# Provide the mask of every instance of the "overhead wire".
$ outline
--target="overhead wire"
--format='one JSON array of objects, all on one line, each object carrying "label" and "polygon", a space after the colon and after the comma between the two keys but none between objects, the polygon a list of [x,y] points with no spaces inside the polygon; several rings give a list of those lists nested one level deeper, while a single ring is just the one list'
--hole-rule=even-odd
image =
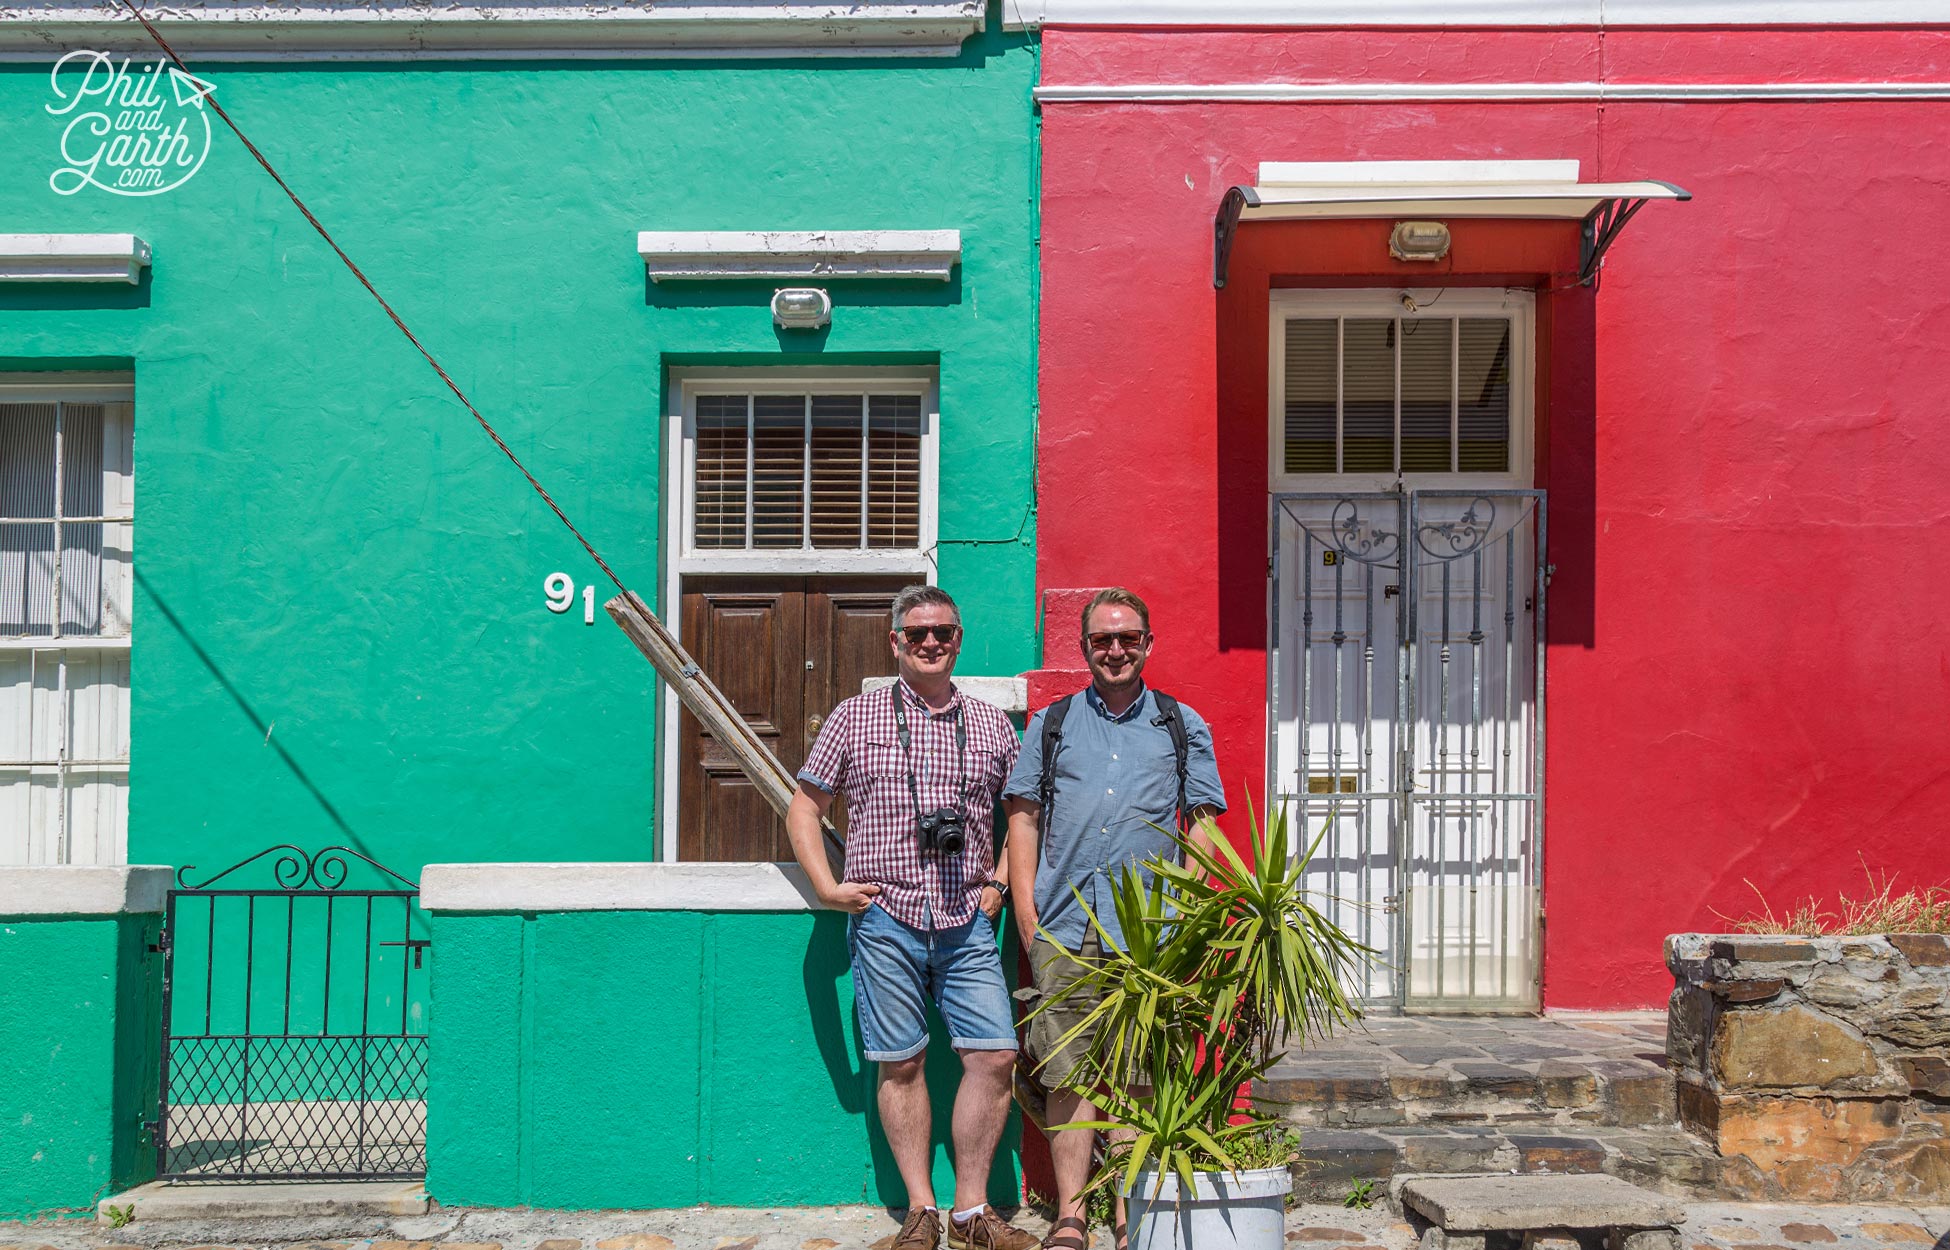
[{"label": "overhead wire", "polygon": [[[629,588],[490,423],[376,287],[212,94],[204,93],[203,102],[227,126],[380,307],[536,493],[619,591],[630,594]],[[202,84],[133,0],[119,0],[177,69],[197,84]]]}]

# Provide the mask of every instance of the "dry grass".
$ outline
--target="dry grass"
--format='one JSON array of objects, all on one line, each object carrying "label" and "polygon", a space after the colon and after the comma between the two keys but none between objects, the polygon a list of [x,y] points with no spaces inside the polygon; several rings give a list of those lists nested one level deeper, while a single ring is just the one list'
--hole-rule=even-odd
[{"label": "dry grass", "polygon": [[1736,920],[1722,915],[1739,932],[1756,934],[1856,936],[1889,933],[1950,933],[1950,886],[1937,886],[1896,892],[1894,876],[1884,873],[1880,880],[1864,864],[1867,891],[1858,897],[1842,892],[1832,910],[1811,897],[1793,905],[1784,914],[1777,917],[1757,887],[1748,882],[1759,900],[1759,912]]}]

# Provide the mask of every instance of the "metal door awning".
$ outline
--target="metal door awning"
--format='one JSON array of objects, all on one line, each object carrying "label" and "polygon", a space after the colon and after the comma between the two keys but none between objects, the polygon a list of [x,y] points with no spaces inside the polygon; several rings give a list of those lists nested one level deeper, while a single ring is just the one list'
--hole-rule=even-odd
[{"label": "metal door awning", "polygon": [[1657,180],[1599,183],[1579,182],[1578,160],[1533,161],[1333,162],[1263,163],[1256,185],[1229,188],[1214,221],[1214,286],[1224,287],[1233,236],[1240,224],[1257,221],[1374,218],[1498,218],[1583,221],[1583,239],[1579,283],[1593,282],[1604,253],[1629,219],[1651,200],[1689,201],[1691,193],[1671,183]]}]

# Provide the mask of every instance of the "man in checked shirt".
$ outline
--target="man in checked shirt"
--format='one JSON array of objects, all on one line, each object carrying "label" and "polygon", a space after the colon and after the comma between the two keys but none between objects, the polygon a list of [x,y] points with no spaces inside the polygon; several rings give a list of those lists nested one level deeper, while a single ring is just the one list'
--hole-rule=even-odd
[{"label": "man in checked shirt", "polygon": [[[785,824],[797,859],[825,907],[847,912],[859,1024],[866,1057],[879,1066],[878,1107],[887,1139],[907,1189],[909,1208],[893,1250],[936,1250],[943,1232],[930,1169],[931,1107],[924,1074],[928,999],[936,1003],[964,1067],[951,1118],[956,1194],[946,1233],[951,1250],[1034,1250],[1039,1239],[1006,1223],[985,1202],[991,1164],[1006,1120],[1016,1045],[1009,993],[1000,962],[995,922],[1007,893],[1006,868],[998,864],[993,834],[995,803],[1021,746],[1002,710],[958,691],[951,677],[962,639],[958,610],[949,594],[933,586],[910,586],[895,597],[889,640],[900,671],[895,684],[846,699],[828,716],[801,771]],[[832,879],[819,824],[837,791],[847,798],[848,828],[843,880]],[[944,836],[959,821],[961,838]]]}]

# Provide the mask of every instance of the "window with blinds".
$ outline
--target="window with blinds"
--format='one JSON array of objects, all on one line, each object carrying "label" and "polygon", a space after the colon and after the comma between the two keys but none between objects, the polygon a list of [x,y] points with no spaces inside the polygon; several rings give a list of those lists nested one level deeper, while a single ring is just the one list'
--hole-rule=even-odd
[{"label": "window with blinds", "polygon": [[695,550],[852,550],[917,549],[920,542],[922,401],[919,395],[846,392],[698,394],[694,413],[692,543]]},{"label": "window with blinds", "polygon": [[1285,321],[1283,463],[1286,473],[1501,473],[1511,470],[1513,320],[1506,316],[1475,317],[1397,316],[1298,317]]},{"label": "window with blinds", "polygon": [[126,818],[129,747],[129,654],[132,539],[132,404],[127,402],[9,401],[0,386],[0,863],[120,863],[126,860]]}]

